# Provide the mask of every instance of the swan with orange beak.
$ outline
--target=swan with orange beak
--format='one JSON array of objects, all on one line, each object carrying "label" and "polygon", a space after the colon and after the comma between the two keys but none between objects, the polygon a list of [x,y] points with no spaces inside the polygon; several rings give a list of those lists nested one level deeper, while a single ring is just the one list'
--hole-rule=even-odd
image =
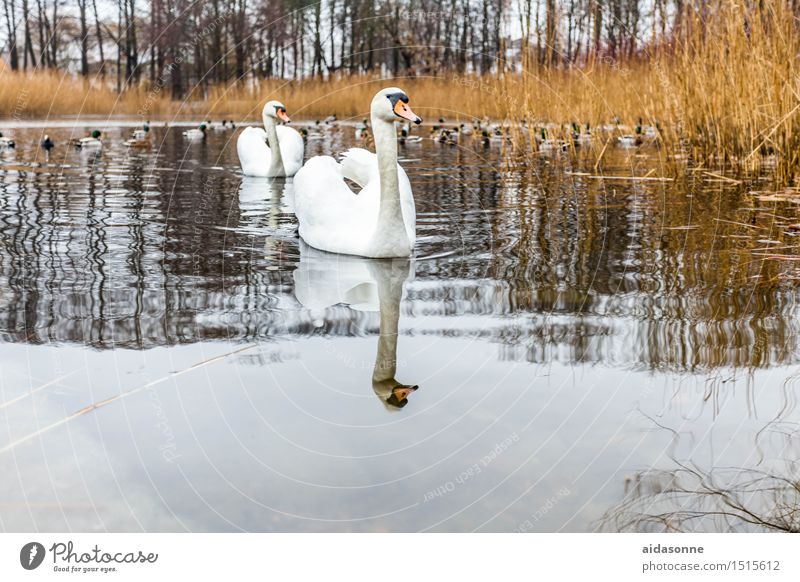
[{"label": "swan with orange beak", "polygon": [[[409,96],[401,89],[392,87],[381,90],[372,99],[370,110],[376,153],[359,148],[350,149],[343,154],[341,164],[330,156],[317,156],[308,160],[295,177],[295,210],[299,223],[299,235],[312,247],[331,252],[368,257],[407,257],[413,254],[415,239],[416,213],[410,182],[404,170],[397,162],[397,137],[395,123],[403,120],[418,124],[423,121],[411,110]],[[361,187],[357,195],[344,180],[351,180]]]},{"label": "swan with orange beak", "polygon": [[249,127],[244,129],[237,140],[237,151],[244,175],[260,177],[287,177],[295,175],[302,165],[304,153],[304,141],[296,130],[279,124],[291,122],[286,109],[281,102],[273,100],[266,103],[262,111],[262,120],[264,128]]}]

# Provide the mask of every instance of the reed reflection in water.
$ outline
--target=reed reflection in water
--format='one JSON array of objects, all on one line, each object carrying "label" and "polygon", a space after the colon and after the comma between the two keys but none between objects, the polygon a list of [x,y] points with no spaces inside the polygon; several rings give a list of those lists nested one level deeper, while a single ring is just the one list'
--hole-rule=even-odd
[{"label": "reed reflection in water", "polygon": [[[163,529],[350,530],[399,529],[588,530],[623,497],[625,475],[667,470],[669,439],[655,431],[642,435],[642,418],[674,416],[673,425],[703,441],[722,430],[739,444],[742,458],[729,458],[731,466],[751,467],[756,435],[775,423],[796,423],[793,377],[798,361],[795,253],[797,207],[790,200],[751,194],[761,186],[720,181],[697,170],[672,181],[629,181],[630,175],[667,174],[657,151],[606,153],[603,181],[594,177],[595,152],[546,157],[525,172],[507,171],[497,151],[470,144],[454,147],[428,142],[400,152],[413,184],[418,212],[418,254],[411,262],[328,257],[299,243],[292,208],[293,182],[239,177],[233,134],[212,134],[200,143],[186,143],[178,130],[153,129],[154,149],[128,151],[120,143],[127,130],[110,128],[106,148],[95,157],[58,148],[46,163],[35,149],[40,130],[17,131],[18,151],[0,161],[0,337],[4,344],[1,409],[8,429],[0,442],[0,467],[18,478],[0,488],[0,516],[6,529]],[[351,145],[353,132],[342,126],[309,143],[307,156]],[[97,509],[48,517],[35,507],[67,498]],[[68,476],[97,466],[96,486]],[[57,144],[66,142],[70,129],[47,129]],[[25,491],[36,478],[47,484],[27,497]]]}]

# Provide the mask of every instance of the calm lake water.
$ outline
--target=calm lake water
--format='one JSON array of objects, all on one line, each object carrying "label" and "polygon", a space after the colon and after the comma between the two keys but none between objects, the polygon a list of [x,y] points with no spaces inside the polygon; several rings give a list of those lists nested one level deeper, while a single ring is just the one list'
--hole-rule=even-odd
[{"label": "calm lake water", "polygon": [[[46,163],[37,147],[43,128],[16,130],[17,149],[0,157],[0,531],[613,531],[765,529],[737,517],[736,502],[774,526],[777,508],[800,501],[784,480],[796,478],[800,446],[796,400],[800,365],[796,250],[797,206],[790,197],[757,195],[768,183],[737,184],[694,168],[674,181],[624,179],[670,175],[657,148],[606,151],[601,181],[593,174],[599,149],[547,156],[521,170],[509,170],[496,148],[426,142],[401,148],[402,163],[410,176],[418,211],[416,257],[411,261],[376,261],[325,255],[303,245],[296,234],[291,180],[243,179],[239,171],[234,132],[211,132],[205,142],[188,142],[178,129],[153,128],[153,149],[130,150],[121,145],[130,128],[109,127],[99,156],[65,148],[66,139],[93,128],[47,128],[58,146]],[[306,155],[339,151],[355,143],[352,127],[338,127],[309,142]],[[419,387],[406,400],[390,398],[394,363],[398,382]],[[734,500],[730,515],[713,514],[718,489]]]}]

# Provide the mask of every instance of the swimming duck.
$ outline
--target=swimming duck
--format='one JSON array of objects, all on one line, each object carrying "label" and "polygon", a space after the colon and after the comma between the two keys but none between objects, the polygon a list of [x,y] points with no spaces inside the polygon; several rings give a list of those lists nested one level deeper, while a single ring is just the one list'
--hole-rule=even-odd
[{"label": "swimming duck", "polygon": [[452,145],[456,143],[456,140],[453,135],[453,131],[443,128],[441,128],[438,132],[434,133],[432,138],[435,142],[440,143],[444,143]]},{"label": "swimming duck", "polygon": [[369,134],[368,130],[369,126],[368,122],[365,118],[361,123],[356,126],[355,131],[355,140],[362,140],[367,138]]},{"label": "swimming duck", "polygon": [[421,136],[410,135],[408,129],[403,128],[399,137],[399,143],[402,145],[409,145],[420,144],[423,140]]},{"label": "swimming duck", "polygon": [[124,145],[130,147],[147,147],[150,145],[149,136],[150,127],[148,123],[145,123],[142,127],[133,130],[129,139],[124,142]]},{"label": "swimming duck", "polygon": [[640,146],[643,142],[642,135],[642,125],[637,123],[634,135],[628,134],[623,135],[618,138],[618,143],[621,147],[626,148],[632,148]]},{"label": "swimming duck", "polygon": [[41,148],[45,150],[45,152],[49,154],[50,150],[54,148],[55,144],[48,135],[44,135],[44,137],[41,143]]},{"label": "swimming duck", "polygon": [[182,134],[185,138],[193,140],[204,139],[206,136],[207,127],[206,124],[200,124],[199,128],[195,128],[184,131]]},{"label": "swimming duck", "polygon": [[584,131],[581,131],[581,127],[578,123],[572,122],[572,131],[571,135],[573,144],[577,146],[583,145],[591,143],[592,137],[589,127],[588,122],[585,126]]},{"label": "swimming duck", "polygon": [[101,132],[97,130],[93,130],[88,136],[82,138],[70,140],[70,144],[80,149],[102,149]]},{"label": "swimming duck", "polygon": [[15,148],[15,142],[12,138],[6,137],[0,131],[0,148]]},{"label": "swimming duck", "polygon": [[496,146],[501,145],[505,142],[511,139],[505,136],[499,126],[496,126],[494,130],[484,129],[481,133],[481,140],[484,146]]},{"label": "swimming duck", "polygon": [[541,130],[541,138],[539,141],[538,147],[540,152],[546,152],[567,151],[568,145],[565,141],[561,140],[549,139],[547,136],[547,130],[543,127]]}]

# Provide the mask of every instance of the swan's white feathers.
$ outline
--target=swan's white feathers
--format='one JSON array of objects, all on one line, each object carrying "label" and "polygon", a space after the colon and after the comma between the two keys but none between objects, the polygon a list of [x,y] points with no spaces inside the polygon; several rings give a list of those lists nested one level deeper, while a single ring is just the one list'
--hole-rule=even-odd
[{"label": "swan's white feathers", "polygon": [[279,125],[277,128],[278,139],[285,170],[287,176],[294,176],[299,170],[303,163],[304,153],[304,142],[299,132],[290,127]]},{"label": "swan's white feathers", "polygon": [[362,148],[351,148],[342,154],[341,170],[344,177],[351,180],[357,184],[362,188],[368,183],[374,173],[378,173],[378,162],[376,154]]},{"label": "swan's white feathers", "polygon": [[[237,141],[237,151],[244,176],[270,177],[269,172],[271,157],[271,152],[267,142],[267,134],[263,128],[253,127],[247,127],[241,133]],[[294,176],[303,164],[304,145],[302,137],[296,130],[283,126],[276,127],[285,172],[286,176]]]},{"label": "swan's white feathers", "polygon": [[[330,156],[316,156],[308,160],[294,177],[295,201],[295,213],[298,219],[300,236],[312,247],[338,253],[363,256],[370,256],[370,246],[377,223],[380,201],[380,179],[376,154],[354,147],[345,153],[341,164]],[[412,245],[415,239],[415,208],[409,180],[404,170],[398,165],[398,174],[402,211],[407,234]],[[354,193],[345,181],[345,177],[361,185],[362,189],[358,194]]]}]

